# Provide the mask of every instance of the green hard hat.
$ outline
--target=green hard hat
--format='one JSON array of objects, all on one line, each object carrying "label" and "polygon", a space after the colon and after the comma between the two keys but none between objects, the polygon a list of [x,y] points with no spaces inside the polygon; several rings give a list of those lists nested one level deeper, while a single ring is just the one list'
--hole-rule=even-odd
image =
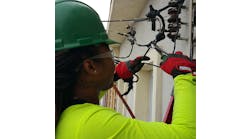
[{"label": "green hard hat", "polygon": [[101,21],[96,11],[86,4],[78,1],[72,0],[57,0],[55,4],[55,51],[61,50],[92,45],[103,43],[110,44],[114,44],[118,42],[116,42],[109,39]]}]

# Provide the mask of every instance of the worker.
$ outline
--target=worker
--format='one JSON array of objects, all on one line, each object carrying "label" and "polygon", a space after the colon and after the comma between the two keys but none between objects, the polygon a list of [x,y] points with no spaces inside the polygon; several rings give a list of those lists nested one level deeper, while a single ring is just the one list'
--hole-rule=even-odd
[{"label": "worker", "polygon": [[143,65],[141,62],[145,57],[140,57],[127,63],[122,61],[115,67],[112,53],[108,45],[117,43],[109,39],[106,33],[98,15],[91,7],[84,3],[73,0],[61,0],[55,2],[55,76],[56,116],[55,133],[56,139],[109,139],[113,138],[122,139],[196,139],[196,129],[195,102],[196,96],[195,85],[195,77],[192,73],[195,69],[195,64],[188,58],[180,53],[176,54],[172,54],[165,57],[161,64],[161,69],[168,74],[173,76],[174,80],[174,95],[175,99],[173,112],[172,123],[168,124],[161,122],[149,122],[128,118],[113,110],[99,105],[99,94],[101,90],[107,90],[113,86],[114,78],[119,79],[123,79],[130,78],[134,74],[129,74],[140,70],[141,66],[135,70],[131,70],[131,64],[138,62]]}]

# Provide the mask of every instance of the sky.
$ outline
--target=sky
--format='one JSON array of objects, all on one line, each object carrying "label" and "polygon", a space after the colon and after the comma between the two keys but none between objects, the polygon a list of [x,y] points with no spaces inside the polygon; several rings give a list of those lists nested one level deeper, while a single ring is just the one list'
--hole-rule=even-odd
[{"label": "sky", "polygon": [[[92,8],[96,10],[99,15],[102,21],[103,20],[108,20],[109,15],[110,1],[112,0],[78,0],[85,3],[92,7]],[[107,29],[107,22],[103,22],[105,29]]]}]

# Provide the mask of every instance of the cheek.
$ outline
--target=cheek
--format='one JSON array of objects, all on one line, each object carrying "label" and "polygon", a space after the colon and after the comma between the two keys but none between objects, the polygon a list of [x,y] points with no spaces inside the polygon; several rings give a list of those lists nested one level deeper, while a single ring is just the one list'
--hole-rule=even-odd
[{"label": "cheek", "polygon": [[113,79],[115,67],[114,62],[112,60],[108,60],[105,64],[101,65],[104,67],[102,67],[103,69],[103,75],[104,75],[106,79],[111,79],[109,80]]},{"label": "cheek", "polygon": [[103,88],[107,89],[111,88],[113,86],[113,82],[114,74],[115,66],[113,62],[111,61],[110,63],[106,63],[105,68],[105,73],[103,73],[104,79],[104,85],[105,87]]},{"label": "cheek", "polygon": [[108,66],[109,64],[110,69],[109,67],[110,71],[110,72],[114,73],[115,67],[114,61],[112,60],[110,60]]},{"label": "cheek", "polygon": [[112,73],[114,73],[115,69],[115,65],[113,61],[112,62]]},{"label": "cheek", "polygon": [[111,61],[111,63],[109,65],[109,75],[111,79],[112,77],[112,81],[113,79],[115,68],[115,66],[113,61]]},{"label": "cheek", "polygon": [[110,67],[109,76],[112,77],[112,81],[113,79],[115,69],[115,65],[113,63]]}]

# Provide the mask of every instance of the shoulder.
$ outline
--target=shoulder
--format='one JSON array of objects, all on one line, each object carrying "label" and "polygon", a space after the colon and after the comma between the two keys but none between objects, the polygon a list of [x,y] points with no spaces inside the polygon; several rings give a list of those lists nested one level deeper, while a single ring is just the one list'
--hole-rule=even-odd
[{"label": "shoulder", "polygon": [[62,137],[73,138],[77,138],[73,136],[76,135],[77,135],[80,130],[83,131],[82,128],[86,127],[90,122],[93,123],[93,121],[100,122],[101,119],[108,115],[113,115],[117,114],[114,110],[97,105],[88,103],[83,103],[85,104],[79,104],[73,105],[69,107],[64,111],[60,117],[59,123],[58,124],[56,128],[56,136],[61,138]]},{"label": "shoulder", "polygon": [[61,118],[68,117],[66,118],[72,117],[76,118],[77,117],[87,117],[93,115],[94,113],[101,112],[108,112],[115,113],[115,111],[109,108],[108,108],[101,106],[89,103],[85,103],[83,104],[79,104],[73,105],[69,107],[62,113]]}]

